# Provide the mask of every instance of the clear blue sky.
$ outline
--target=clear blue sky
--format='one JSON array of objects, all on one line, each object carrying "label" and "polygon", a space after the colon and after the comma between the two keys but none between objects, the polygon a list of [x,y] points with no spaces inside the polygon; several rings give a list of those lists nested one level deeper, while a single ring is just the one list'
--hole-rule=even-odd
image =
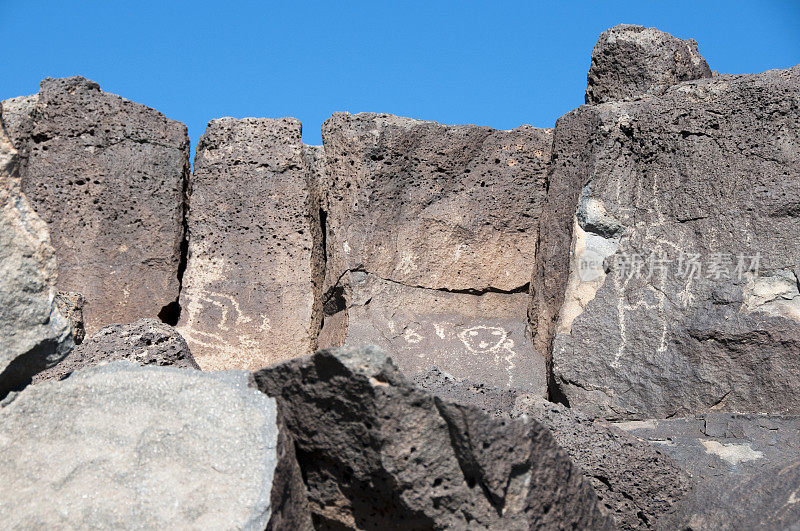
[{"label": "clear blue sky", "polygon": [[0,61],[0,99],[37,92],[40,79],[79,74],[99,82],[102,89],[145,104],[187,124],[194,145],[210,119],[223,116],[296,117],[303,122],[306,143],[320,144],[320,124],[336,110],[385,112],[448,123],[472,123],[507,129],[526,123],[549,128],[559,116],[582,103],[591,50],[600,32],[620,22],[653,26],[683,38],[695,38],[712,69],[725,73],[757,72],[800,64],[800,0],[724,1],[499,1],[327,1],[243,2],[148,0],[129,2],[112,0],[96,1],[0,0],[3,49]]}]

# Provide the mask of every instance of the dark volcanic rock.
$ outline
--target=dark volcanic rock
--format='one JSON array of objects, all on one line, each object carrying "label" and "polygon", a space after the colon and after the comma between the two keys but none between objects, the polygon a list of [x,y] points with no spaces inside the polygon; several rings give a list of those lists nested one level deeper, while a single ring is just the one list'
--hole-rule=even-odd
[{"label": "dark volcanic rock", "polygon": [[93,528],[312,529],[292,444],[280,419],[274,400],[248,386],[248,372],[207,373],[162,367],[139,367],[124,361],[77,372],[66,380],[31,386],[0,404],[0,477],[0,519],[7,528]]},{"label": "dark volcanic rock", "polygon": [[73,343],[69,324],[59,312],[55,301],[57,270],[56,258],[45,223],[37,215],[20,189],[17,154],[5,133],[5,115],[0,112],[0,398],[4,397],[8,392],[26,385],[33,374],[57,362],[67,354]]},{"label": "dark volcanic rock", "polygon": [[181,315],[178,329],[186,338],[200,366],[207,370],[234,368],[258,369],[274,362],[314,352],[321,318],[322,242],[312,181],[317,173],[320,154],[302,144],[300,123],[293,119],[224,118],[211,121],[199,143],[191,185],[189,220],[189,255],[181,295]]},{"label": "dark volcanic rock", "polygon": [[556,447],[548,431],[536,422],[494,418],[475,408],[451,404],[434,398],[409,384],[386,355],[374,348],[322,350],[310,357],[289,361],[253,374],[260,389],[277,399],[294,438],[316,525],[321,529],[362,528],[398,529],[487,528],[520,529],[537,528],[605,528],[607,524],[597,508],[595,495],[576,471],[566,454]]},{"label": "dark volcanic rock", "polygon": [[516,385],[544,395],[543,359],[533,351],[525,332],[524,308],[529,279],[530,261],[536,246],[538,217],[544,195],[552,131],[525,126],[507,132],[469,125],[452,126],[382,114],[335,114],[322,126],[328,172],[322,182],[326,220],[327,261],[324,302],[325,319],[320,346],[375,344],[392,351],[400,368],[410,375],[433,364],[456,374],[460,369],[496,385]]},{"label": "dark volcanic rock", "polygon": [[75,348],[57,365],[36,375],[33,379],[34,383],[65,378],[78,369],[120,360],[126,360],[142,365],[154,365],[198,369],[186,342],[177,331],[170,326],[153,319],[142,319],[130,324],[117,324],[104,327],[88,340]]},{"label": "dark volcanic rock", "polygon": [[800,247],[791,243],[799,237],[800,153],[800,67],[754,75],[724,76],[673,85],[662,97],[579,108],[559,120],[556,129],[550,195],[543,211],[530,314],[537,347],[545,351],[552,344],[554,391],[573,405],[608,418],[663,418],[712,410],[776,413],[800,413],[800,364],[800,297],[798,278]]},{"label": "dark volcanic rock", "polygon": [[587,77],[588,83],[585,98],[586,104],[597,104],[612,101],[628,101],[650,94],[663,94],[670,86],[686,81],[711,77],[712,73],[704,58],[699,53],[697,43],[694,39],[683,40],[653,28],[621,24],[602,33],[592,53],[590,70]]},{"label": "dark volcanic rock", "polygon": [[664,451],[605,422],[595,420],[586,415],[517,390],[492,387],[467,380],[458,379],[434,369],[417,375],[414,379],[415,384],[442,399],[465,405],[477,406],[486,412],[502,418],[516,418],[525,415],[547,427],[558,445],[567,451],[575,464],[579,467],[599,498],[599,508],[610,517],[617,529],[647,529],[670,513],[674,505],[686,498],[693,486],[690,475],[677,465]]},{"label": "dark volcanic rock", "polygon": [[58,258],[58,289],[82,293],[86,300],[84,311],[86,330],[90,335],[107,324],[132,321],[144,317],[156,317],[163,308],[177,299],[180,247],[183,234],[184,182],[188,172],[189,143],[185,126],[147,107],[101,91],[97,83],[78,77],[61,79],[44,79],[38,95],[3,101],[4,113],[10,115],[9,136],[19,151],[22,188],[36,211],[47,223]]},{"label": "dark volcanic rock", "polygon": [[697,417],[625,422],[616,425],[632,434],[657,445],[674,460],[693,475],[696,486],[692,494],[676,505],[675,510],[659,524],[658,528],[707,530],[724,529],[800,529],[800,449],[796,443],[800,438],[800,418],[763,415],[745,415],[725,413],[708,413]]},{"label": "dark volcanic rock", "polygon": [[85,337],[85,329],[83,315],[83,309],[85,302],[84,298],[80,293],[58,291],[54,300],[59,311],[68,321],[72,330],[74,341],[76,345],[82,343]]}]

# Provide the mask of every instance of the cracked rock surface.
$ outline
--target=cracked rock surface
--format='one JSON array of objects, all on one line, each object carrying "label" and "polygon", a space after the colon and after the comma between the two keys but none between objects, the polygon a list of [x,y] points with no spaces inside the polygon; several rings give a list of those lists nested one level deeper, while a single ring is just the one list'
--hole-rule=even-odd
[{"label": "cracked rock surface", "polygon": [[526,321],[521,303],[527,291],[550,155],[551,131],[524,126],[509,132],[474,126],[452,126],[382,114],[335,114],[322,126],[327,170],[321,186],[327,217],[327,263],[323,302],[326,313],[319,346],[376,343],[392,350],[401,369],[413,371],[435,365],[457,372],[459,366],[486,367],[481,376],[497,385],[519,384],[543,395],[543,358],[535,353],[523,331]]},{"label": "cracked rock surface", "polygon": [[273,399],[248,386],[248,372],[206,373],[117,362],[100,367],[79,371],[64,381],[41,383],[9,397],[0,406],[0,452],[4,457],[0,462],[0,519],[8,528],[173,528],[310,529],[310,519],[291,442],[286,436]]},{"label": "cracked rock surface", "polygon": [[181,296],[181,316],[177,328],[186,339],[198,364],[205,370],[232,368],[258,369],[278,361],[314,352],[319,325],[322,255],[318,213],[311,183],[315,169],[315,152],[308,152],[301,142],[301,124],[295,119],[224,118],[211,121],[199,143],[191,183],[190,207],[188,219],[188,255]]},{"label": "cracked rock surface", "polygon": [[[751,75],[727,75],[683,83],[669,88],[663,95],[632,102],[584,106],[562,117],[556,125],[550,195],[543,211],[530,314],[537,347],[545,352],[552,345],[553,392],[573,405],[610,419],[665,418],[715,410],[791,414],[800,413],[798,353],[800,349],[797,276],[800,249],[792,243],[800,233],[798,202],[800,195],[800,67]],[[587,271],[582,255],[599,261],[600,266]]]},{"label": "cracked rock surface", "polygon": [[184,182],[188,174],[189,143],[186,126],[144,106],[101,91],[98,84],[81,77],[43,80],[37,95],[2,102],[4,115],[8,116],[8,134],[20,155],[21,186],[37,213],[47,224],[58,259],[58,290],[82,293],[85,298],[84,317],[86,332],[91,335],[105,325],[158,316],[162,309],[178,298],[178,271],[183,233]]},{"label": "cracked rock surface", "polygon": [[608,528],[608,523],[597,507],[596,496],[564,452],[556,446],[548,430],[535,421],[494,418],[473,407],[457,405],[436,398],[412,386],[383,352],[373,347],[321,350],[312,356],[281,363],[253,374],[259,389],[276,398],[294,438],[317,529],[365,528],[395,529],[492,528],[515,529],[546,528]]}]

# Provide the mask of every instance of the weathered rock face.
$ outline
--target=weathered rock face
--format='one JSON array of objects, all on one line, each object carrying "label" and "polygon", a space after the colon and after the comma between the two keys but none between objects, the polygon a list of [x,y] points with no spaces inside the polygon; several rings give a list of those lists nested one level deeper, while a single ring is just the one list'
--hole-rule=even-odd
[{"label": "weathered rock face", "polygon": [[603,32],[593,50],[590,69],[587,77],[588,83],[585,98],[586,104],[596,104],[614,101],[630,101],[646,95],[662,95],[670,86],[686,81],[711,77],[712,73],[704,58],[699,53],[697,43],[694,39],[683,40],[653,28],[622,24]]},{"label": "weathered rock face", "polygon": [[44,79],[38,95],[3,101],[4,114],[9,115],[9,136],[19,151],[22,188],[36,211],[47,223],[58,258],[58,289],[82,293],[86,300],[84,312],[87,333],[92,334],[107,324],[132,321],[142,317],[154,317],[178,296],[178,271],[183,230],[183,189],[188,170],[189,144],[185,126],[149,108],[100,91],[98,84],[79,77],[60,79]]},{"label": "weathered rock face", "polygon": [[57,362],[67,354],[73,343],[69,324],[59,312],[55,303],[57,270],[56,259],[45,224],[37,215],[20,189],[17,154],[5,133],[4,122],[5,116],[0,112],[0,294],[0,397],[29,382],[33,374]]},{"label": "weathered rock face", "polygon": [[675,506],[675,510],[659,522],[659,528],[708,530],[723,529],[796,529],[800,520],[800,450],[797,445],[800,435],[800,418],[762,415],[746,415],[719,413],[709,413],[697,417],[625,422],[616,426],[659,447],[693,475],[696,486],[692,493]]},{"label": "weathered rock face", "polygon": [[414,376],[414,384],[443,399],[464,405],[475,406],[490,414],[503,418],[530,417],[549,429],[556,443],[567,452],[592,486],[599,499],[599,509],[610,518],[617,529],[651,529],[654,523],[671,515],[673,507],[690,496],[690,490],[694,485],[689,475],[659,448],[628,434],[605,422],[595,420],[582,413],[514,389],[492,387],[473,381],[455,378],[436,369]]},{"label": "weathered rock face", "polygon": [[452,372],[467,366],[484,371],[479,376],[499,385],[508,385],[509,374],[527,370],[534,375],[518,373],[514,382],[541,391],[542,358],[534,353],[522,330],[526,321],[520,307],[529,282],[530,258],[535,251],[538,216],[545,193],[545,179],[551,144],[551,131],[524,126],[509,132],[474,126],[449,126],[387,115],[336,113],[322,126],[328,172],[322,182],[325,197],[327,260],[324,303],[325,319],[320,346],[373,343],[392,349],[401,368],[409,372],[435,365]]},{"label": "weathered rock face", "polygon": [[800,349],[798,273],[800,248],[792,243],[800,233],[797,199],[800,195],[800,67],[755,75],[729,76],[683,83],[658,98],[580,108],[559,120],[556,129],[550,192],[542,217],[531,316],[537,347],[545,351],[552,342],[554,384],[570,403],[609,418],[661,418],[716,409],[744,412],[800,413],[798,353]]},{"label": "weathered rock face", "polygon": [[277,361],[313,352],[319,327],[322,256],[321,237],[310,181],[318,169],[316,151],[303,148],[300,123],[293,119],[223,119],[211,121],[198,146],[191,186],[189,221],[189,250],[181,297],[182,311],[178,329],[187,340],[198,363],[205,370],[228,368],[258,369]]},{"label": "weathered rock face", "polygon": [[0,451],[4,456],[0,468],[3,479],[0,485],[0,518],[7,527],[72,528],[173,528],[310,529],[310,523],[299,476],[291,441],[278,417],[274,400],[247,386],[247,372],[206,373],[161,367],[139,367],[123,361],[76,373],[64,381],[32,386],[6,400],[0,408]]},{"label": "weathered rock face", "polygon": [[59,311],[67,320],[72,330],[73,338],[76,345],[81,344],[85,337],[85,328],[83,316],[83,308],[85,304],[85,299],[80,293],[59,291],[56,295],[55,300],[56,305]]},{"label": "weathered rock face", "polygon": [[153,319],[142,319],[130,324],[117,324],[104,327],[88,340],[75,348],[60,362],[53,367],[38,374],[33,378],[33,383],[62,379],[79,369],[121,360],[126,360],[142,365],[173,366],[179,368],[199,369],[185,341],[177,331],[170,326]]},{"label": "weathered rock face", "polygon": [[316,526],[321,529],[356,528],[403,529],[476,528],[604,528],[608,525],[596,507],[596,498],[563,451],[556,447],[547,430],[537,423],[493,418],[476,409],[440,401],[409,384],[387,356],[373,347],[324,350],[306,358],[286,362],[254,373],[256,383],[266,394],[276,397],[296,444]]}]

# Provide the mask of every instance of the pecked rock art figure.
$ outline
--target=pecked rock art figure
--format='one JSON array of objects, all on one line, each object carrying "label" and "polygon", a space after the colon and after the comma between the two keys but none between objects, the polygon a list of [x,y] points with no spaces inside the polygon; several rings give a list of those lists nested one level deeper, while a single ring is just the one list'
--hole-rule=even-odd
[{"label": "pecked rock art figure", "polygon": [[545,192],[545,176],[550,157],[551,131],[525,126],[507,132],[474,126],[452,126],[383,114],[335,114],[322,126],[327,171],[321,182],[321,195],[326,216],[327,264],[323,296],[324,320],[319,346],[375,344],[393,352],[393,358],[402,370],[411,374],[434,365],[460,376],[477,378],[499,386],[515,385],[543,395],[545,388],[544,358],[535,353],[526,332],[525,311],[531,259],[535,252],[538,218]]},{"label": "pecked rock art figure", "polygon": [[190,207],[188,219],[188,255],[181,296],[181,316],[177,329],[186,340],[197,363],[205,370],[236,368],[255,370],[281,360],[310,353],[314,350],[319,326],[319,278],[323,266],[317,207],[309,181],[315,170],[317,148],[302,146],[300,122],[293,119],[222,118],[211,121],[199,143],[191,183]]},{"label": "pecked rock art figure", "polygon": [[800,67],[751,75],[726,75],[683,82],[667,88],[658,96],[643,94],[638,100],[579,107],[558,120],[554,136],[554,157],[549,194],[542,216],[530,315],[537,350],[552,353],[553,390],[571,404],[609,418],[661,418],[712,411],[800,413],[798,356],[800,341],[798,276],[800,263],[798,200],[800,188]]}]

